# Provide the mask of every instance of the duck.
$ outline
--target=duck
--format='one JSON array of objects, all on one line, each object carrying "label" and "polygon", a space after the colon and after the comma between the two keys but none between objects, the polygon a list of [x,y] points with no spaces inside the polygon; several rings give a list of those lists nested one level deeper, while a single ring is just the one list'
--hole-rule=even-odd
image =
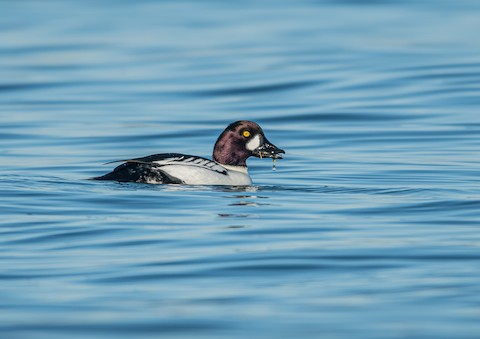
[{"label": "duck", "polygon": [[203,157],[178,153],[166,153],[150,155],[145,157],[115,161],[107,163],[123,162],[107,174],[93,178],[95,180],[113,180],[119,182],[132,182],[154,184],[208,185],[252,186],[252,181],[249,175],[246,161],[249,157],[281,159],[285,151],[277,147],[267,139],[261,127],[253,121],[243,120],[230,123],[220,135],[214,145],[212,160]]}]

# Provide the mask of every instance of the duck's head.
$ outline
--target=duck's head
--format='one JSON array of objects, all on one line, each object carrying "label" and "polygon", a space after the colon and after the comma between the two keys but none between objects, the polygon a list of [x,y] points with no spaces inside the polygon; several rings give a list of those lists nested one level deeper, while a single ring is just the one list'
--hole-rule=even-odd
[{"label": "duck's head", "polygon": [[267,140],[262,129],[257,123],[250,121],[238,121],[229,125],[222,133],[216,141],[213,152],[213,160],[221,164],[237,166],[246,166],[246,159],[252,156],[260,158],[281,158],[285,151],[275,146]]}]

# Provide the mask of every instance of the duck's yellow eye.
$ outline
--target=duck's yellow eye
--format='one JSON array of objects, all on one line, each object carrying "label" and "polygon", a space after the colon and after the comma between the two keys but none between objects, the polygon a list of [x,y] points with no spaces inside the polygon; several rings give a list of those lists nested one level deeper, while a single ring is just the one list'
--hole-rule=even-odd
[{"label": "duck's yellow eye", "polygon": [[250,137],[251,134],[250,131],[247,130],[243,132],[243,136],[246,138]]}]

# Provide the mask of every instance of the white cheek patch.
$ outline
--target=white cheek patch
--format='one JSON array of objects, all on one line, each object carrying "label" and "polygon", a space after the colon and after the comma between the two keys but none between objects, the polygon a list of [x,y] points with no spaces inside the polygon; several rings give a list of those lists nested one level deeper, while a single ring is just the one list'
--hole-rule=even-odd
[{"label": "white cheek patch", "polygon": [[246,148],[251,151],[252,151],[258,148],[261,144],[260,139],[260,135],[256,134],[251,140],[246,143]]}]

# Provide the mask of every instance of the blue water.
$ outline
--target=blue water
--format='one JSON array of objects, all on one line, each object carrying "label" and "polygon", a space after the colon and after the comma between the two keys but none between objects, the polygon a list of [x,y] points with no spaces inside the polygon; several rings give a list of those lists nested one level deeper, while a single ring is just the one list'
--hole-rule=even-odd
[{"label": "blue water", "polygon": [[[29,1],[1,1],[0,35],[0,338],[226,338],[413,338],[476,338],[480,337],[480,2],[471,0],[447,1],[161,1]],[[209,157],[218,134],[231,122],[242,118],[259,122],[270,140],[287,152],[273,172],[271,160],[248,160],[253,187],[189,187],[89,181],[85,179],[106,173],[114,167],[104,162],[165,152],[179,152]]]}]

